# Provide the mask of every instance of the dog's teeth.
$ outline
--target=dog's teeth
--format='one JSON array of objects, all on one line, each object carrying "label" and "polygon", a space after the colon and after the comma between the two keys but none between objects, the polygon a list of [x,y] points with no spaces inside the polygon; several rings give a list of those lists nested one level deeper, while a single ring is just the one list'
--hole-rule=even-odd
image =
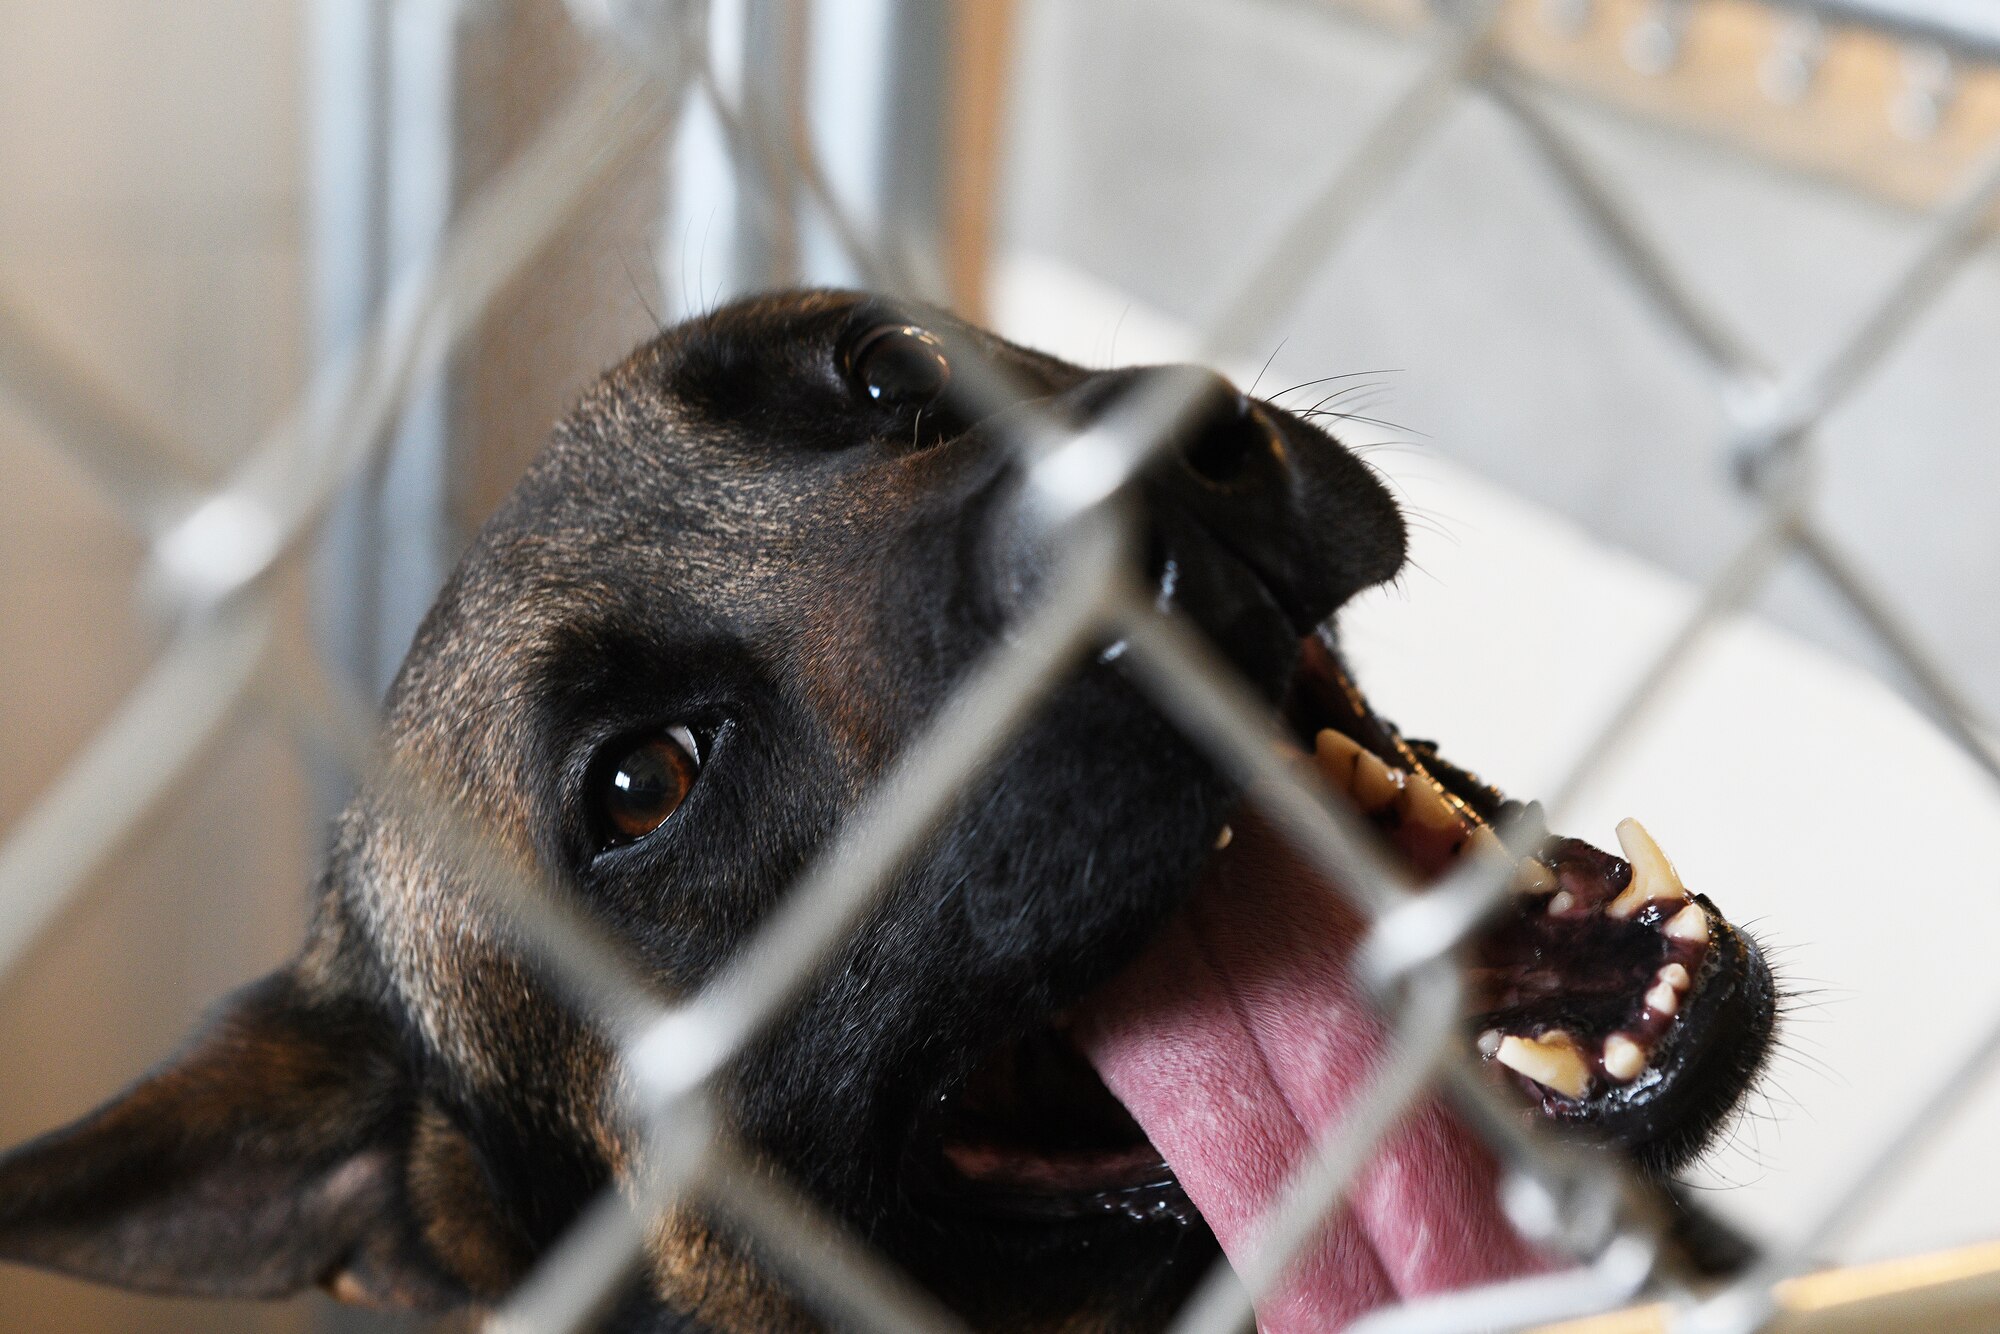
[{"label": "dog's teeth", "polygon": [[1395,802],[1399,796],[1420,785],[1417,781],[1406,782],[1405,775],[1399,770],[1393,769],[1371,752],[1361,751],[1356,763],[1352,793],[1361,809],[1372,814]]},{"label": "dog's teeth", "polygon": [[1616,833],[1626,859],[1631,865],[1630,885],[1605,909],[1609,916],[1620,919],[1629,918],[1648,902],[1685,900],[1686,892],[1674,867],[1650,835],[1637,820],[1628,818],[1617,824]]},{"label": "dog's teeth", "polygon": [[1496,1060],[1530,1079],[1572,1099],[1582,1097],[1589,1087],[1590,1071],[1569,1036],[1561,1031],[1552,1031],[1539,1038],[1526,1038],[1510,1035],[1503,1038],[1495,1053]]},{"label": "dog's teeth", "polygon": [[1514,882],[1517,892],[1538,897],[1553,893],[1558,887],[1558,880],[1554,873],[1545,863],[1531,857],[1522,859],[1517,865]]},{"label": "dog's teeth", "polygon": [[1575,907],[1576,901],[1575,896],[1566,889],[1555,894],[1549,901],[1548,912],[1550,916],[1559,916],[1569,912]]},{"label": "dog's teeth", "polygon": [[1347,793],[1364,812],[1372,814],[1389,805],[1404,788],[1404,775],[1344,734],[1332,729],[1322,729],[1315,738],[1315,758],[1322,773],[1333,786]]},{"label": "dog's teeth", "polygon": [[1226,849],[1233,840],[1233,831],[1230,825],[1225,823],[1221,827],[1213,843],[1214,850],[1219,851]]},{"label": "dog's teeth", "polygon": [[1709,924],[1707,915],[1698,904],[1690,903],[1665,923],[1662,929],[1667,936],[1673,939],[1698,943],[1707,941],[1709,937]]},{"label": "dog's teeth", "polygon": [[1489,1029],[1482,1032],[1477,1039],[1477,1049],[1482,1056],[1491,1057],[1498,1051],[1502,1043],[1503,1036],[1498,1029]]},{"label": "dog's teeth", "polygon": [[1684,966],[1674,963],[1662,967],[1656,974],[1654,985],[1645,993],[1644,1002],[1648,1008],[1663,1016],[1672,1017],[1677,1011],[1681,994],[1687,990],[1691,983],[1691,977]]},{"label": "dog's teeth", "polygon": [[1419,775],[1413,775],[1404,786],[1399,809],[1406,818],[1434,832],[1443,833],[1453,832],[1462,828],[1462,823],[1448,801],[1435,785]]},{"label": "dog's teeth", "polygon": [[1473,857],[1509,858],[1509,854],[1498,836],[1489,826],[1479,825],[1473,829],[1459,849],[1462,856]]},{"label": "dog's teeth", "polygon": [[1351,790],[1356,758],[1363,750],[1355,741],[1334,729],[1328,728],[1319,731],[1315,737],[1314,750],[1319,767],[1332,783],[1344,791]]},{"label": "dog's teeth", "polygon": [[1637,1043],[1621,1034],[1614,1034],[1605,1040],[1602,1052],[1602,1064],[1608,1076],[1621,1082],[1629,1082],[1635,1078],[1645,1069],[1647,1059],[1646,1050]]}]

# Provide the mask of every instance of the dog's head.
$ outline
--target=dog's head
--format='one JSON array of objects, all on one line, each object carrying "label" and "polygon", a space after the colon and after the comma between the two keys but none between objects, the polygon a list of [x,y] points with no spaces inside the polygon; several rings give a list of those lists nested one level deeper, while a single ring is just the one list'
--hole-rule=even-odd
[{"label": "dog's head", "polygon": [[[1160,372],[1089,372],[925,312],[825,292],[746,301],[662,335],[601,381],[482,533],[427,618],[389,699],[387,743],[627,949],[662,996],[693,994],[754,930],[897,757],[1053,578],[1012,430],[1029,414],[1079,432],[1105,420]],[[1133,683],[1112,645],[1050,692],[801,998],[719,1081],[726,1127],[983,1327],[1147,1329],[1275,1187],[1246,1178],[1280,1168],[1366,1074],[1374,1029],[1343,968],[1353,922]],[[358,1300],[436,1305],[497,1298],[603,1186],[630,1171],[634,1146],[611,1053],[518,947],[438,823],[379,785],[362,791],[340,824],[307,945],[293,965],[236,997],[186,1052],[117,1101],[0,1163],[0,1254],[146,1289],[263,1295],[318,1282]],[[1211,377],[1133,496],[1159,604],[1190,619],[1317,750],[1320,767],[1421,871],[1437,872],[1498,815],[1498,797],[1375,719],[1341,672],[1326,623],[1352,594],[1397,572],[1405,548],[1399,512],[1372,473],[1317,427]],[[1677,883],[1640,834],[1634,864],[1554,839],[1523,864],[1521,906],[1482,944],[1474,1031],[1549,1115],[1594,1127],[1657,1168],[1693,1153],[1744,1089],[1769,1035],[1769,979],[1752,947]],[[1492,1168],[1446,1118],[1428,1114],[1400,1149],[1438,1189],[1379,1187],[1356,1205],[1389,1287],[1436,1286],[1531,1263],[1480,1195]],[[748,1252],[685,1208],[658,1229],[633,1327],[777,1327],[795,1318]],[[1412,1260],[1388,1216],[1413,1214],[1477,1240],[1490,1259]],[[1002,373],[1014,400],[978,413],[950,386],[970,357]],[[1316,1300],[1362,1304],[1376,1276],[1328,1278]]]}]

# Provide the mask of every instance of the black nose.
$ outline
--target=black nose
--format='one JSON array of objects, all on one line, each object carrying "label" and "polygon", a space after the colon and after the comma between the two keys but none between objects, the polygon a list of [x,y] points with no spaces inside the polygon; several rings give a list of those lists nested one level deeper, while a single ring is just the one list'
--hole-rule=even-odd
[{"label": "black nose", "polygon": [[[1392,576],[1404,557],[1404,535],[1400,515],[1380,481],[1356,457],[1323,432],[1252,400],[1219,374],[1187,367],[1159,367],[1112,373],[1088,396],[1094,416],[1115,412],[1118,404],[1165,383],[1192,395],[1174,430],[1167,453],[1141,485],[1163,560],[1181,557],[1183,577],[1190,562],[1219,560],[1248,571],[1301,635],[1314,628],[1358,590]],[[1214,620],[1198,602],[1191,587],[1183,596],[1199,619]]]},{"label": "black nose", "polygon": [[1197,385],[1177,436],[1179,461],[1200,484],[1219,491],[1280,483],[1283,466],[1282,448],[1275,431],[1253,402],[1222,377],[1199,371],[1200,379],[1190,382]]},{"label": "black nose", "polygon": [[[1037,406],[1078,433],[1111,422],[1149,393],[1185,403],[1135,490],[1147,531],[1153,575],[1170,598],[1223,642],[1283,633],[1293,646],[1358,590],[1392,576],[1403,560],[1404,532],[1397,508],[1376,476],[1327,434],[1250,398],[1213,371],[1170,365],[1093,374]],[[1046,553],[1029,524],[1003,523],[996,565],[1001,603],[1016,606],[1046,571]]]}]

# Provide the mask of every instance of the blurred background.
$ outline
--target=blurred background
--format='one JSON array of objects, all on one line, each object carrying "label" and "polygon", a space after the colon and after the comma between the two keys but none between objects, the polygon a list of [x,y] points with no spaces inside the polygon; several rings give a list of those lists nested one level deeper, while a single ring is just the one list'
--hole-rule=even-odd
[{"label": "blurred background", "polygon": [[[355,347],[395,289],[594,69],[625,57],[555,0],[0,1],[0,830],[26,817],[144,675],[168,632],[145,578],[155,495],[200,494],[311,403],[316,371]],[[1263,391],[1361,371],[1342,431],[1400,484],[1422,528],[1416,570],[1354,617],[1363,679],[1390,715],[1523,796],[1548,782],[1758,515],[1741,486],[1726,383],[1656,319],[1510,120],[1468,92],[1356,217],[1335,252],[1285,274],[1272,337],[1231,353]],[[747,124],[808,142],[855,222],[905,255],[935,298],[1018,337],[1099,365],[1187,353],[1222,302],[1421,69],[1433,42],[1421,4],[1376,0],[740,0],[712,5],[708,36],[722,93]],[[1820,580],[1788,569],[1636,738],[1574,832],[1604,844],[1617,815],[1641,813],[1696,884],[1777,942],[1802,1011],[1769,1095],[1708,1169],[1719,1209],[1777,1233],[1832,1163],[1851,1160],[2000,1003],[2000,904],[1987,851],[2000,833],[1990,780],[1939,739],[1899,667]],[[1512,0],[1499,39],[1565,131],[1692,289],[1774,369],[1804,364],[1837,344],[2000,140],[2000,10],[1979,0]],[[637,134],[399,417],[389,447],[344,489],[278,593],[323,663],[364,699],[379,696],[443,573],[584,384],[660,324],[769,284],[861,280],[811,201],[739,177],[713,109],[695,101]],[[89,873],[0,985],[0,1139],[13,1142],[84,1111],[166,1053],[212,1000],[292,949],[343,770],[258,688],[199,748],[199,761]],[[1999,261],[1987,245],[1818,434],[1816,510],[1981,711],[2000,709]],[[2000,1157],[1977,1131],[2000,1106],[1991,1096],[1938,1141],[1843,1256],[1899,1253],[2000,1235]],[[0,1327],[27,1331],[392,1329],[314,1299],[269,1307],[158,1302],[0,1271]],[[138,442],[127,463],[91,466],[92,440]],[[112,773],[99,795],[111,833],[129,796]]]}]

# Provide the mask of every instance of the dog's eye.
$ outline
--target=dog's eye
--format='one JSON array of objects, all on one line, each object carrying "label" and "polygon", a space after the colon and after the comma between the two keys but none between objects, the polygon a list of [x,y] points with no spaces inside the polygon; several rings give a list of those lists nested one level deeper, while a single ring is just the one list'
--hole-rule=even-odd
[{"label": "dog's eye", "polygon": [[846,359],[848,376],[855,389],[876,403],[889,407],[926,407],[942,396],[951,378],[951,366],[940,340],[932,333],[910,324],[883,324],[870,329],[851,344]]},{"label": "dog's eye", "polygon": [[695,737],[686,727],[674,727],[614,743],[596,769],[593,798],[600,829],[600,842],[606,847],[635,842],[659,828],[685,800],[699,770],[699,748]]}]

